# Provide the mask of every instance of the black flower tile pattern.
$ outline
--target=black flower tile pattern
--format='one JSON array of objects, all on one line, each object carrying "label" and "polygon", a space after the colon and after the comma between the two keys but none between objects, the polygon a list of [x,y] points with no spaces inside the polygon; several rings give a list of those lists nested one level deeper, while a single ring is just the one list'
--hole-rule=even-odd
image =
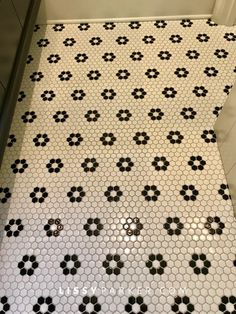
[{"label": "black flower tile pattern", "polygon": [[204,43],[204,42],[208,42],[210,38],[207,34],[203,33],[204,34],[198,34],[196,38],[199,42]]},{"label": "black flower tile pattern", "polygon": [[38,314],[40,314],[45,313],[50,314],[54,312],[55,312],[56,308],[51,297],[50,296],[46,297],[45,297],[42,296],[37,299],[37,303],[33,305],[33,311]]},{"label": "black flower tile pattern", "polygon": [[229,53],[224,49],[216,49],[214,53],[215,56],[219,59],[226,59]]},{"label": "black flower tile pattern", "polygon": [[200,156],[191,156],[189,162],[188,160],[188,165],[195,171],[200,170],[200,171],[204,170],[205,164],[206,166],[206,161]]},{"label": "black flower tile pattern", "polygon": [[83,142],[83,138],[80,133],[71,133],[67,139],[67,141],[70,147],[71,146],[78,146]]},{"label": "black flower tile pattern", "polygon": [[[21,258],[23,259],[18,263],[18,268],[20,269],[20,273],[23,277],[25,275],[32,276],[34,274],[35,270],[36,269],[37,269],[39,265],[37,261],[36,260],[36,256],[32,255],[25,255]],[[27,261],[30,265],[30,267],[27,266]]]},{"label": "black flower tile pattern", "polygon": [[147,93],[146,92],[143,88],[136,88],[132,91],[131,95],[132,93],[132,96],[136,99],[144,99],[144,97],[145,97]]},{"label": "black flower tile pattern", "polygon": [[48,196],[48,193],[45,187],[35,187],[31,193],[30,192],[30,196],[31,198],[33,203],[43,203]]},{"label": "black flower tile pattern", "polygon": [[116,115],[116,116],[119,120],[120,121],[129,121],[132,116],[132,115],[128,109],[120,109]]},{"label": "black flower tile pattern", "polygon": [[62,71],[58,76],[58,77],[60,80],[61,81],[69,81],[72,77],[73,76],[70,71]]},{"label": "black flower tile pattern", "polygon": [[181,191],[180,190],[180,195],[182,195],[185,201],[196,201],[197,197],[199,193],[197,189],[196,189],[194,185],[183,185]]},{"label": "black flower tile pattern", "polygon": [[163,118],[164,114],[160,108],[153,108],[149,110],[148,116],[149,116],[151,120],[155,121],[156,120],[161,120]]},{"label": "black flower tile pattern", "polygon": [[131,159],[132,158],[126,157],[127,158],[121,157],[117,163],[118,164],[116,164],[120,171],[123,172],[130,172],[132,168],[134,165],[134,164]]},{"label": "black flower tile pattern", "polygon": [[50,64],[54,64],[53,63],[55,64],[58,63],[61,59],[62,58],[58,55],[60,54],[50,54],[47,59]]},{"label": "black flower tile pattern", "polygon": [[46,231],[46,235],[49,237],[55,236],[55,237],[59,236],[61,231],[64,229],[64,225],[62,223],[60,218],[55,218],[57,219],[50,218],[47,223],[47,224],[44,225],[44,230]]},{"label": "black flower tile pattern", "polygon": [[55,24],[52,29],[56,32],[62,32],[65,28],[66,27],[62,24]]},{"label": "black flower tile pattern", "polygon": [[[79,305],[79,309],[78,307],[80,313],[85,314],[91,313],[92,314],[96,314],[100,312],[102,308],[101,304],[98,302],[98,298],[94,295],[90,297],[88,296],[83,297],[83,302]],[[92,305],[92,311],[88,310],[91,309]],[[91,306],[88,305],[92,304],[91,305]],[[89,309],[86,309],[88,308],[89,306]]]},{"label": "black flower tile pattern", "polygon": [[[164,272],[165,267],[167,267],[167,263],[163,258],[162,254],[150,254],[147,262],[146,263],[146,267],[150,268],[149,269],[150,274],[154,275],[157,274],[162,275]],[[156,265],[158,262],[158,267],[156,267]]]},{"label": "black flower tile pattern", "polygon": [[47,134],[38,134],[33,138],[33,142],[36,147],[45,147],[48,143],[50,140]]},{"label": "black flower tile pattern", "polygon": [[132,21],[127,25],[132,29],[139,29],[141,27],[141,23],[138,21]]},{"label": "black flower tile pattern", "polygon": [[124,193],[120,190],[119,186],[109,186],[105,192],[104,194],[107,199],[108,202],[119,202],[123,194]]},{"label": "black flower tile pattern", "polygon": [[[143,314],[148,311],[148,307],[144,302],[144,300],[142,296],[138,296],[138,297],[131,296],[130,298],[129,296],[128,302],[125,306],[125,310],[127,313],[134,314],[136,313]],[[138,307],[138,312],[136,312],[136,310]],[[134,308],[135,306],[135,309]]]},{"label": "black flower tile pattern", "polygon": [[52,158],[54,159],[50,159],[48,163],[46,164],[46,168],[47,168],[49,173],[59,173],[63,167],[65,165],[61,162],[63,161],[59,158],[56,159]]},{"label": "black flower tile pattern", "polygon": [[165,87],[162,92],[163,95],[167,98],[175,98],[177,94],[177,91],[172,87]]},{"label": "black flower tile pattern", "polygon": [[100,138],[100,140],[104,146],[113,146],[116,140],[116,138],[113,133],[107,133],[105,132]]},{"label": "black flower tile pattern", "polygon": [[97,46],[101,44],[102,43],[102,39],[99,37],[92,37],[89,41],[92,46]]},{"label": "black flower tile pattern", "polygon": [[[103,261],[103,266],[105,269],[107,274],[109,275],[113,274],[117,276],[121,273],[121,269],[124,267],[124,263],[121,259],[120,255],[116,254],[114,255],[108,254],[105,261]],[[113,261],[113,266],[112,264]]]},{"label": "black flower tile pattern", "polygon": [[81,31],[85,31],[89,30],[90,26],[91,27],[89,23],[81,23],[78,25],[78,29]]},{"label": "black flower tile pattern", "polygon": [[196,253],[192,255],[192,258],[190,262],[189,263],[190,267],[192,267],[195,274],[199,275],[200,274],[206,275],[209,273],[209,269],[211,266],[211,262],[208,260],[207,259],[206,255],[202,253],[200,254],[196,254]]},{"label": "black flower tile pattern", "polygon": [[[174,300],[174,303],[171,308],[174,313],[178,313],[179,314],[183,313],[187,314],[191,314],[195,309],[194,305],[190,302],[190,298],[186,296],[182,296],[184,297],[177,296]],[[182,309],[182,308],[184,307],[184,313]]]},{"label": "black flower tile pattern", "polygon": [[71,203],[76,203],[74,202],[80,203],[86,194],[83,188],[84,187],[78,186],[79,187],[73,186],[67,194],[68,197]]},{"label": "black flower tile pattern", "polygon": [[98,218],[90,218],[86,220],[88,221],[87,222],[84,226],[84,230],[85,230],[87,235],[90,236],[96,236],[100,235],[101,231],[103,228],[103,224],[102,224],[100,219]]},{"label": "black flower tile pattern", "polygon": [[102,57],[105,62],[110,62],[115,61],[113,60],[117,57],[116,56],[114,53],[110,52],[106,52]]},{"label": "black flower tile pattern", "polygon": [[167,139],[169,140],[171,144],[181,144],[184,138],[184,136],[178,131],[170,131],[168,135],[167,134]]},{"label": "black flower tile pattern", "polygon": [[176,35],[171,35],[169,39],[172,43],[176,44],[177,43],[182,43],[180,42],[184,39],[178,34]]},{"label": "black flower tile pattern", "polygon": [[132,55],[131,53],[130,58],[134,61],[141,61],[143,59],[144,55],[139,51],[135,52],[132,52]]},{"label": "black flower tile pattern", "polygon": [[24,172],[28,167],[28,165],[25,159],[16,159],[14,163],[11,166],[12,172],[16,174],[17,173],[24,173]]},{"label": "black flower tile pattern", "polygon": [[169,51],[161,51],[158,53],[158,57],[162,60],[170,60],[170,59],[172,55]]},{"label": "black flower tile pattern", "polygon": [[71,95],[71,96],[74,101],[81,100],[79,101],[83,100],[86,95],[86,92],[85,94],[84,90],[81,89],[79,90],[76,89],[76,91],[75,89]]},{"label": "black flower tile pattern", "polygon": [[129,39],[125,36],[119,36],[116,40],[116,41],[118,44],[119,45],[126,45],[129,41]]},{"label": "black flower tile pattern", "polygon": [[162,157],[156,156],[153,161],[152,164],[155,169],[155,170],[160,171],[165,171],[167,170],[169,165],[169,161],[165,158],[167,157],[161,156]]},{"label": "black flower tile pattern", "polygon": [[230,33],[226,32],[228,33],[225,33],[224,38],[225,39],[228,41],[236,41],[236,34],[235,34],[231,32]]},{"label": "black flower tile pattern", "polygon": [[224,227],[225,229],[225,225],[218,216],[213,217],[209,216],[210,217],[207,217],[205,224],[205,228],[208,229],[209,233],[209,234],[214,235],[216,234],[221,235],[223,232]]},{"label": "black flower tile pattern", "polygon": [[63,42],[63,44],[67,47],[71,47],[75,45],[76,41],[74,38],[66,38]]},{"label": "black flower tile pattern", "polygon": [[215,130],[204,130],[201,136],[202,139],[207,143],[216,143],[216,135],[214,131]]},{"label": "black flower tile pattern", "polygon": [[52,101],[55,96],[56,98],[56,96],[53,90],[45,90],[41,95],[42,100],[45,101]]},{"label": "black flower tile pattern", "polygon": [[0,313],[48,314],[60,313],[163,314],[177,313],[226,314],[235,312],[235,261],[236,251],[235,240],[236,232],[231,199],[214,133],[214,125],[235,80],[235,27],[218,26],[210,20],[190,20],[186,17],[182,20],[133,21],[43,25],[35,28],[15,111],[0,173],[0,230],[1,243],[0,262]]},{"label": "black flower tile pattern", "polygon": [[101,77],[101,73],[97,70],[91,70],[87,75],[90,80],[97,80]]},{"label": "black flower tile pattern", "polygon": [[[33,72],[30,76],[31,81],[33,82],[37,82],[41,81],[44,76],[42,72]],[[18,100],[19,102],[19,99]]]},{"label": "black flower tile pattern", "polygon": [[158,186],[153,185],[149,186],[151,185],[147,185],[144,187],[144,191],[143,189],[142,194],[145,198],[145,200],[149,202],[152,201],[154,202],[158,200],[158,198],[160,195],[161,194],[157,187]]},{"label": "black flower tile pattern", "polygon": [[153,68],[154,69],[147,69],[146,73],[145,74],[147,77],[151,79],[152,78],[157,78],[160,73],[159,73],[157,69]]},{"label": "black flower tile pattern", "polygon": [[116,74],[116,75],[118,78],[118,79],[122,80],[126,80],[128,79],[130,75],[129,71],[125,69],[123,70],[120,69]]},{"label": "black flower tile pattern", "polygon": [[232,295],[228,296],[225,296],[225,295],[221,297],[221,302],[218,307],[219,311],[225,314],[234,314],[236,310],[236,297]]},{"label": "black flower tile pattern", "polygon": [[154,26],[155,24],[156,28],[162,28],[162,29],[166,28],[167,24],[167,22],[163,20],[157,20],[156,22],[155,20]]},{"label": "black flower tile pattern", "polygon": [[95,158],[85,158],[85,159],[81,165],[84,170],[86,173],[91,172],[95,172],[97,168],[99,165],[99,164]]},{"label": "black flower tile pattern", "polygon": [[81,267],[81,263],[78,259],[78,256],[76,254],[70,255],[68,255],[68,254],[64,256],[64,260],[60,263],[60,267],[62,268],[64,276],[65,275],[70,275],[68,274],[75,275],[76,275],[77,271],[77,269]]},{"label": "black flower tile pattern", "polygon": [[42,48],[47,47],[50,43],[50,42],[47,38],[45,39],[40,39],[37,43],[38,47]]},{"label": "black flower tile pattern", "polygon": [[96,110],[89,110],[85,115],[86,120],[89,122],[94,122],[98,121],[98,120],[100,116],[99,112]]},{"label": "black flower tile pattern", "polygon": [[113,30],[116,26],[117,25],[113,22],[107,22],[103,24],[104,29],[107,30]]},{"label": "black flower tile pattern", "polygon": [[75,57],[76,62],[79,63],[85,63],[87,61],[88,57],[85,53],[78,53]]},{"label": "black flower tile pattern", "polygon": [[179,23],[185,28],[192,27],[193,23],[190,19],[184,19]]},{"label": "black flower tile pattern", "polygon": [[184,107],[181,112],[180,114],[182,115],[184,119],[189,120],[187,119],[193,120],[195,117],[197,113],[192,107]]},{"label": "black flower tile pattern", "polygon": [[166,221],[163,226],[167,231],[168,234],[172,236],[173,235],[180,235],[181,233],[181,231],[184,227],[183,223],[182,223],[178,217],[169,217],[165,219],[167,220]]},{"label": "black flower tile pattern", "polygon": [[146,145],[148,142],[150,138],[146,132],[137,132],[133,138],[133,139],[137,145]]},{"label": "black flower tile pattern", "polygon": [[33,111],[26,111],[21,117],[22,121],[25,123],[33,123],[34,121],[37,117],[36,113]]},{"label": "black flower tile pattern", "polygon": [[143,225],[138,217],[133,217],[135,218],[128,217],[123,225],[123,228],[128,236],[139,236],[142,229],[143,229]]},{"label": "black flower tile pattern", "polygon": [[116,92],[112,89],[104,89],[101,94],[101,96],[102,96],[104,100],[113,100],[115,98],[116,94]]},{"label": "black flower tile pattern", "polygon": [[200,57],[200,53],[196,50],[188,50],[186,54],[187,57],[191,60],[198,59]]},{"label": "black flower tile pattern", "polygon": [[24,228],[24,226],[21,219],[10,219],[7,225],[5,226],[5,230],[7,237],[18,237],[20,233]]},{"label": "black flower tile pattern", "polygon": [[54,119],[56,123],[63,122],[65,122],[69,116],[66,111],[57,111],[53,116]]}]

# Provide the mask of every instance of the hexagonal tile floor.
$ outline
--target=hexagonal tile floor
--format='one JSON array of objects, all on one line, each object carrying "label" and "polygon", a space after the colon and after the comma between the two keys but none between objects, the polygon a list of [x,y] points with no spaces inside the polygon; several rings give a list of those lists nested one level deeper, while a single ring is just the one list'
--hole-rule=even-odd
[{"label": "hexagonal tile floor", "polygon": [[1,171],[0,186],[1,223],[2,234],[0,272],[1,276],[0,295],[0,313],[131,313],[202,313],[236,313],[236,244],[235,240],[236,232],[231,201],[218,150],[213,126],[235,79],[236,41],[236,28],[218,26],[209,20],[185,20],[94,24],[36,26]]}]

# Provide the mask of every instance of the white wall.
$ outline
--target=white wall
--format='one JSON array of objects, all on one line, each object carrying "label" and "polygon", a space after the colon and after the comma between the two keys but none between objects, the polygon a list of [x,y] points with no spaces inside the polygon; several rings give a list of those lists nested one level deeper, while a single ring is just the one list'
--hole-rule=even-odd
[{"label": "white wall", "polygon": [[42,2],[38,22],[44,23],[47,20],[57,20],[61,21],[68,20],[74,20],[101,19],[142,17],[151,17],[185,15],[187,16],[192,15],[211,15],[213,11],[215,0],[137,0],[42,0]]},{"label": "white wall", "polygon": [[217,135],[217,139],[218,145],[220,151],[227,180],[230,190],[234,207],[234,213],[236,217],[236,85],[234,85],[229,96],[226,101],[223,108],[221,113],[216,122],[215,126],[215,130]]}]

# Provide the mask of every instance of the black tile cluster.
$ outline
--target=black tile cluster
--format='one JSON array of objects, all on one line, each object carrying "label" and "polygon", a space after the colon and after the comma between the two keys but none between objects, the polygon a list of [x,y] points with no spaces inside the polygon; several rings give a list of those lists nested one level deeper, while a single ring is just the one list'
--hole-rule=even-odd
[{"label": "black tile cluster", "polygon": [[[51,297],[50,296],[46,297],[44,297],[42,296],[38,298],[37,303],[33,306],[33,310],[36,314],[40,314],[45,313],[50,314],[54,312],[56,308]],[[41,308],[45,303],[47,307],[47,311],[46,312]]]},{"label": "black tile cluster", "polygon": [[128,304],[126,304],[125,309],[126,312],[130,314],[133,314],[138,313],[132,309],[134,304],[138,304],[139,305],[139,309],[138,314],[142,314],[148,311],[148,307],[147,306],[144,302],[144,301],[143,297],[139,296],[135,297],[134,296],[130,296],[128,300]]},{"label": "black tile cluster", "polygon": [[[157,274],[162,275],[164,272],[165,267],[167,267],[167,263],[163,258],[162,254],[150,254],[149,257],[148,262],[147,260],[146,265],[149,269],[150,274],[154,275]],[[158,267],[154,267],[154,262],[157,261],[159,265]]]},{"label": "black tile cluster", "polygon": [[[168,217],[167,216],[166,221],[163,226],[167,231],[168,234],[172,236],[173,235],[179,235],[181,234],[181,230],[185,227],[178,217]],[[176,227],[174,229],[173,227],[173,223]]]},{"label": "black tile cluster", "polygon": [[[205,223],[205,228],[208,230],[209,234],[213,235],[218,234],[216,235],[221,235],[223,232],[224,227],[225,229],[225,225],[218,216],[213,216],[215,217],[208,216]],[[217,224],[217,227],[215,227],[215,224]]]},{"label": "black tile cluster", "polygon": [[[68,255],[68,254],[64,256],[64,260],[60,263],[60,266],[63,270],[63,274],[66,275],[70,275],[68,274],[75,275],[77,273],[77,269],[80,268],[81,264],[79,260],[78,261],[78,256],[76,254],[70,255]],[[72,264],[68,265],[69,261]],[[70,265],[73,264],[73,266]]]},{"label": "black tile cluster", "polygon": [[190,301],[189,297],[185,296],[182,297],[178,296],[174,298],[175,302],[171,307],[172,311],[178,314],[184,313],[180,310],[180,305],[183,304],[186,306],[186,312],[185,310],[184,314],[191,314],[195,310],[194,306]]},{"label": "black tile cluster", "polygon": [[[100,219],[98,218],[90,218],[86,220],[88,221],[87,222],[84,226],[84,230],[85,230],[87,235],[90,236],[96,236],[100,235],[101,230],[103,230],[103,224],[102,224]],[[92,227],[93,225],[97,228]]]},{"label": "black tile cluster", "polygon": [[[5,229],[7,237],[18,237],[20,233],[24,228],[24,226],[21,219],[10,219],[8,223],[5,227]],[[13,231],[12,229],[13,227]]]},{"label": "black tile cluster", "polygon": [[64,228],[63,224],[62,223],[60,218],[55,218],[57,219],[50,218],[47,223],[47,224],[44,225],[44,230],[46,231],[46,235],[49,237],[55,236],[56,237],[60,235],[60,233]]},{"label": "black tile cluster", "polygon": [[[192,255],[192,259],[189,263],[189,264],[193,269],[195,274],[200,275],[198,274],[202,274],[207,275],[209,273],[209,269],[211,266],[211,262],[208,260],[207,259],[206,255],[202,253],[200,254],[196,254],[196,253]],[[201,261],[202,265],[200,268],[198,265],[198,261]]]},{"label": "black tile cluster", "polygon": [[[118,275],[120,274],[121,270],[124,266],[124,264],[121,260],[121,259],[120,255],[116,254],[114,255],[108,254],[105,261],[103,261],[103,266],[106,270],[106,273],[109,275],[113,274]],[[115,267],[111,265],[112,260],[116,265]]]},{"label": "black tile cluster", "polygon": [[[98,302],[98,298],[94,295],[90,297],[88,296],[83,297],[83,302],[79,305],[79,309],[80,313],[85,314],[96,314],[101,311],[102,308],[100,303]],[[88,304],[92,304],[93,308],[92,312],[88,312],[87,307]]]},{"label": "black tile cluster", "polygon": [[141,230],[143,229],[143,225],[138,217],[133,217],[135,218],[128,217],[130,218],[127,218],[125,223],[123,224],[123,228],[128,236],[136,236],[140,235]]},{"label": "black tile cluster", "polygon": [[[22,276],[26,275],[31,276],[33,275],[36,268],[38,268],[38,262],[36,260],[36,256],[34,255],[25,255],[21,258],[23,259],[18,263],[18,268],[20,269],[20,273]],[[31,267],[26,267],[26,263],[29,262],[31,263]]]}]

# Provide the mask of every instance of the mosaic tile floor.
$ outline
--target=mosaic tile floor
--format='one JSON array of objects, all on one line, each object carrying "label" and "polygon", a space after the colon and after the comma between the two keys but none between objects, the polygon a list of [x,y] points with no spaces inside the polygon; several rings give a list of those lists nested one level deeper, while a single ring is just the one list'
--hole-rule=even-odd
[{"label": "mosaic tile floor", "polygon": [[235,79],[236,41],[236,29],[218,26],[207,20],[146,22],[36,26],[1,172],[0,187],[1,223],[2,235],[0,269],[0,313],[81,313],[85,314],[120,313],[140,314],[147,313],[225,313],[236,313],[236,232],[231,201],[216,142],[213,126]]}]

